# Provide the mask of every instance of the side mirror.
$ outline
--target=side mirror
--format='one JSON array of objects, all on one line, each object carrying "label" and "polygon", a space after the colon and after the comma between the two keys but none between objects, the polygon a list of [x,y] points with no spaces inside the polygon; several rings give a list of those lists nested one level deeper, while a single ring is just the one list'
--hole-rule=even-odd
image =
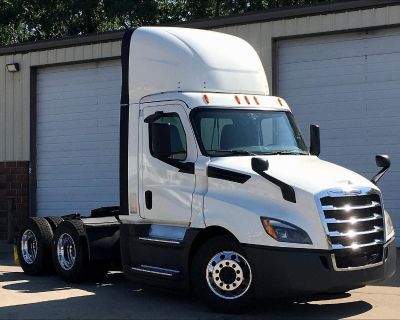
[{"label": "side mirror", "polygon": [[146,123],[149,123],[150,124],[154,122],[163,117],[164,113],[162,111],[158,111],[153,114],[148,116],[144,119],[145,124]]},{"label": "side mirror", "polygon": [[171,132],[169,124],[159,123],[151,123],[149,127],[150,132],[151,150],[152,155],[156,158],[161,159],[165,159],[170,157],[172,153],[171,146]]},{"label": "side mirror", "polygon": [[251,160],[251,164],[253,171],[257,172],[258,173],[263,172],[269,169],[269,164],[268,160],[264,160],[259,158],[252,158]]},{"label": "side mirror", "polygon": [[310,124],[310,154],[312,155],[319,156],[320,154],[320,129],[318,125],[316,125],[312,124],[311,126]]},{"label": "side mirror", "polygon": [[380,168],[382,168],[371,180],[372,183],[377,184],[377,183],[391,166],[391,162],[389,156],[387,155],[377,155],[376,158],[376,165]]}]

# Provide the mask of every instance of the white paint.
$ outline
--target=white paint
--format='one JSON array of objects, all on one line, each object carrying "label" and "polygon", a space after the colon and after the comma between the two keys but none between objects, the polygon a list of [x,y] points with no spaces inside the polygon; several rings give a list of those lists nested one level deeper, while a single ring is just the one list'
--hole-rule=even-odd
[{"label": "white paint", "polygon": [[132,36],[130,48],[130,59],[129,86],[130,102],[135,103],[145,96],[162,92],[195,91],[242,93],[269,95],[268,83],[262,64],[256,52],[246,41],[236,37],[216,32],[185,28],[161,27],[143,27],[136,30]]}]

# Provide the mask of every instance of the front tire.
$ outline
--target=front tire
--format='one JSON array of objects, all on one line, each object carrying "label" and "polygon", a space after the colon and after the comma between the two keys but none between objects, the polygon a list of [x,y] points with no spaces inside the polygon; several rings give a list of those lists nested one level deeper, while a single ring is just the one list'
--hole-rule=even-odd
[{"label": "front tire", "polygon": [[238,242],[233,237],[225,236],[218,236],[211,239],[202,245],[195,254],[191,266],[191,281],[194,292],[212,308],[217,311],[228,313],[237,313],[244,312],[249,305],[253,297],[253,281],[252,268]]}]

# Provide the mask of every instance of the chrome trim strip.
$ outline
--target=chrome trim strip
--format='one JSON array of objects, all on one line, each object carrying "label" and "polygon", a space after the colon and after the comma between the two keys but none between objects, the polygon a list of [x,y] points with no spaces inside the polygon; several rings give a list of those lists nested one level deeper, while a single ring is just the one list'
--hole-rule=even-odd
[{"label": "chrome trim strip", "polygon": [[162,243],[175,244],[180,244],[181,242],[173,240],[158,239],[146,237],[139,237],[138,239],[143,241],[154,242]]},{"label": "chrome trim strip", "polygon": [[353,217],[349,219],[345,220],[338,220],[334,218],[327,218],[323,220],[328,224],[339,224],[343,223],[355,224],[359,222],[364,222],[378,220],[383,219],[383,216],[379,214],[374,213],[373,216],[372,216],[368,218],[355,218]]},{"label": "chrome trim strip", "polygon": [[329,236],[332,237],[349,237],[351,240],[351,238],[359,235],[363,235],[376,233],[384,231],[383,230],[383,228],[376,226],[373,227],[375,228],[370,230],[364,231],[355,232],[351,230],[350,230],[346,233],[340,233],[339,231],[335,231],[329,232]]},{"label": "chrome trim strip", "polygon": [[347,205],[343,207],[335,207],[331,205],[328,205],[322,206],[322,210],[337,211],[341,210],[346,211],[356,210],[372,208],[376,207],[380,207],[381,205],[380,203],[373,201],[368,205],[357,206],[353,206]]},{"label": "chrome trim strip", "polygon": [[382,245],[383,243],[384,242],[380,240],[376,240],[373,242],[365,244],[361,244],[353,243],[352,245],[348,246],[344,246],[341,244],[332,244],[332,248],[335,250],[350,249],[352,249],[357,250],[355,249],[371,246],[378,245]]},{"label": "chrome trim strip", "polygon": [[341,272],[344,271],[355,271],[360,270],[367,269],[383,265],[384,261],[383,260],[377,263],[373,264],[369,264],[362,266],[357,267],[339,268],[337,267],[335,255],[333,254],[331,254],[332,262],[334,270],[337,271]]},{"label": "chrome trim strip", "polygon": [[384,262],[388,259],[384,259],[385,252],[385,248],[394,241],[395,238],[394,237],[386,243],[383,247],[383,259],[381,262],[374,264],[370,264],[362,266],[356,267],[342,268],[338,268],[336,263],[336,259],[334,254],[331,254],[332,262],[334,270],[337,271],[341,272],[342,271],[354,271],[366,269],[376,267],[384,264]]},{"label": "chrome trim strip", "polygon": [[[154,274],[171,277],[175,274],[178,274],[179,272],[180,271],[169,269],[167,269],[156,267],[146,265],[142,265],[139,267],[131,267],[131,270],[136,271]],[[148,268],[154,269],[156,270],[151,270]]]}]

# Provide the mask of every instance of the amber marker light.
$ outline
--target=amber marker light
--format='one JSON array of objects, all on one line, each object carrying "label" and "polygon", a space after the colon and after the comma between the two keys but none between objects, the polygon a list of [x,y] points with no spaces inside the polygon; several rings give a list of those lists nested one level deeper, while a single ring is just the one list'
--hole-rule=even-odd
[{"label": "amber marker light", "polygon": [[283,103],[282,99],[278,98],[278,101],[281,107],[282,105],[282,108],[284,104]]},{"label": "amber marker light", "polygon": [[209,99],[208,95],[203,95],[203,100],[204,98],[205,103],[209,104]]},{"label": "amber marker light", "polygon": [[250,101],[248,97],[246,96],[244,96],[244,98],[247,104],[250,105]]},{"label": "amber marker light", "polygon": [[275,231],[271,225],[270,224],[270,220],[268,219],[262,219],[262,223],[265,230],[270,236],[276,240],[277,240],[277,235]]},{"label": "amber marker light", "polygon": [[240,100],[238,96],[235,96],[235,99],[238,104],[241,104]]},{"label": "amber marker light", "polygon": [[253,97],[256,104],[259,105],[259,102],[256,96]]}]

